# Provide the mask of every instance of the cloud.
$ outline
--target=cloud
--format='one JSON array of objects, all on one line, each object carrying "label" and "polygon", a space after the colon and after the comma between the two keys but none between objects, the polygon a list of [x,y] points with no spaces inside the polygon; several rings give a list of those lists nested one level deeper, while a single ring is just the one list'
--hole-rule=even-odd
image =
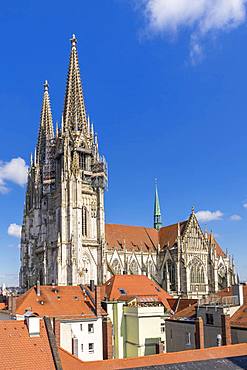
[{"label": "cloud", "polygon": [[230,220],[234,221],[238,221],[242,220],[242,217],[241,216],[237,214],[234,214],[230,216]]},{"label": "cloud", "polygon": [[246,4],[247,0],[142,0],[142,9],[144,5],[144,13],[148,23],[148,31],[154,34],[165,33],[172,34],[176,34],[181,30],[189,30],[190,34],[190,55],[193,61],[197,56],[201,57],[203,49],[201,44],[203,39],[207,35],[233,29],[237,27],[245,21],[246,17]]},{"label": "cloud", "polygon": [[203,210],[202,211],[198,211],[196,214],[198,221],[203,222],[203,223],[212,221],[221,220],[223,216],[223,213],[219,210],[215,211]]},{"label": "cloud", "polygon": [[244,203],[243,206],[245,208],[247,208],[247,203]]},{"label": "cloud", "polygon": [[8,235],[11,236],[19,238],[21,237],[21,231],[22,227],[21,226],[14,223],[12,224],[10,224],[8,228]]},{"label": "cloud", "polygon": [[25,185],[27,180],[28,167],[25,162],[23,158],[17,157],[19,158],[14,158],[12,159],[8,162],[4,162],[0,161],[0,193],[4,194],[4,193],[8,193],[9,189],[6,184],[9,181],[18,185],[21,186]]}]

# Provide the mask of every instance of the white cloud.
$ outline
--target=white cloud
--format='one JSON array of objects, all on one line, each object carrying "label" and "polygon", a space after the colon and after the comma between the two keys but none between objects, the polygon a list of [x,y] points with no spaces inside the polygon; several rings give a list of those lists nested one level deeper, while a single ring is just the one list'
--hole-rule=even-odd
[{"label": "white cloud", "polygon": [[153,33],[177,33],[183,29],[189,29],[191,40],[191,50],[190,54],[193,61],[197,56],[202,56],[202,51],[201,40],[209,33],[229,30],[235,28],[245,21],[246,17],[246,4],[247,0],[143,0],[142,3],[144,6],[144,12],[148,22],[148,29]]},{"label": "white cloud", "polygon": [[10,224],[8,228],[8,234],[9,236],[13,236],[19,238],[21,237],[21,231],[22,227],[21,226],[14,223],[12,224]]},{"label": "white cloud", "polygon": [[16,184],[21,186],[25,185],[25,184],[27,180],[28,167],[25,162],[23,158],[17,157],[19,158],[14,158],[12,159],[8,162],[1,162],[0,160],[0,193],[5,193],[9,191],[9,190],[6,184],[9,181]]},{"label": "white cloud", "polygon": [[247,203],[244,203],[243,206],[245,208],[247,208]]},{"label": "white cloud", "polygon": [[203,210],[202,211],[198,211],[196,214],[197,220],[204,223],[207,222],[212,221],[221,220],[223,216],[223,213],[219,210],[215,211]]},{"label": "white cloud", "polygon": [[242,220],[242,217],[241,216],[237,214],[234,214],[230,216],[230,220],[234,221],[238,221]]}]

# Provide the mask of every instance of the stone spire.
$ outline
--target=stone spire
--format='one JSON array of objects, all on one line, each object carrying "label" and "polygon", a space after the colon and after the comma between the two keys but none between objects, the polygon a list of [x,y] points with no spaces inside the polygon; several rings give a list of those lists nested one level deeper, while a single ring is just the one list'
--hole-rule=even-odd
[{"label": "stone spire", "polygon": [[45,81],[44,86],[43,104],[42,107],[40,121],[40,126],[39,130],[38,141],[36,151],[37,152],[36,156],[36,160],[37,164],[41,165],[45,164],[48,158],[47,158],[49,147],[50,140],[54,138],[53,124],[52,119],[52,115],[50,103],[49,92],[49,86],[47,81]]},{"label": "stone spire", "polygon": [[155,182],[155,194],[154,211],[154,228],[157,230],[159,230],[162,225],[161,213],[159,200],[157,184],[157,179]]},{"label": "stone spire", "polygon": [[88,139],[88,126],[85,106],[83,94],[82,84],[81,80],[77,49],[77,40],[74,34],[71,39],[71,50],[69,68],[68,73],[66,90],[64,106],[63,119],[63,132],[69,131],[83,131],[86,139]]}]

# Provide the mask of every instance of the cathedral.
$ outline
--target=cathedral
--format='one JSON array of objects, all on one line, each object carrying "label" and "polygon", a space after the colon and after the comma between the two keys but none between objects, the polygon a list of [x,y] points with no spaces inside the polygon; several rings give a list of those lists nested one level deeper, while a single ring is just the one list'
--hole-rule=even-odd
[{"label": "cathedral", "polygon": [[154,218],[154,228],[113,224],[105,224],[104,194],[107,183],[107,164],[105,158],[99,154],[98,140],[86,112],[78,59],[77,40],[73,34],[72,40],[64,105],[61,125],[54,130],[50,100],[48,82],[45,81],[38,137],[35,153],[31,161],[29,170],[21,239],[21,255],[20,286],[24,289],[31,287],[39,280],[41,284],[72,285],[85,284],[93,280],[100,285],[115,274],[145,274],[157,282],[172,295],[192,298],[205,296],[235,283],[236,279],[234,263],[230,255],[222,250],[212,234],[201,230],[193,208],[187,219],[168,226],[162,226],[161,214],[157,186],[155,191]]}]

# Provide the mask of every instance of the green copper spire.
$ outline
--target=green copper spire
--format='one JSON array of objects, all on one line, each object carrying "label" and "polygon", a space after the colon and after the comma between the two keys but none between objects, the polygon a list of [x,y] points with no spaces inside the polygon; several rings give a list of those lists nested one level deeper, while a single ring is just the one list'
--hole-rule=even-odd
[{"label": "green copper spire", "polygon": [[157,183],[157,179],[155,182],[155,194],[154,211],[154,228],[157,230],[159,230],[162,225],[162,221],[161,214],[160,206],[158,192]]}]

